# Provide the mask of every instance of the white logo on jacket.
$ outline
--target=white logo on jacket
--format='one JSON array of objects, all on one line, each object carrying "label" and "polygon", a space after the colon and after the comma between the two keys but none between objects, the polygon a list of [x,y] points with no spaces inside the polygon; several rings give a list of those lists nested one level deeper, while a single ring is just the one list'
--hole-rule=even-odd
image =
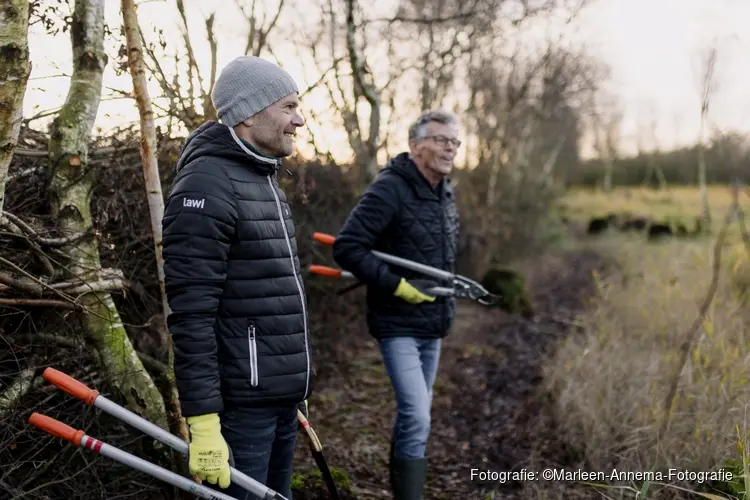
[{"label": "white logo on jacket", "polygon": [[186,207],[193,208],[197,208],[204,209],[205,199],[199,199],[201,200],[195,199],[183,198],[183,206]]}]

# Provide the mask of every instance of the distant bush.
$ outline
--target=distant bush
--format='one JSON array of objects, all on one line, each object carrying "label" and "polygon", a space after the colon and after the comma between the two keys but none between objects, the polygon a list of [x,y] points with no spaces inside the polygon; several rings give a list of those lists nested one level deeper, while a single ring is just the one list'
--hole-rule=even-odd
[{"label": "distant bush", "polygon": [[492,266],[509,264],[519,257],[544,248],[547,241],[550,214],[564,192],[559,185],[545,182],[529,175],[515,175],[509,170],[501,171],[497,184],[497,192],[491,205],[487,205],[488,174],[485,166],[481,165],[471,170],[457,170],[454,175],[457,200],[461,218],[461,237],[458,267],[460,272],[479,278]]},{"label": "distant bush", "polygon": [[[659,187],[660,181],[653,168],[660,167],[667,185],[698,185],[699,148],[695,145],[659,152],[646,152],[638,155],[618,158],[613,165],[612,186],[640,186]],[[708,184],[730,184],[738,178],[746,183],[750,180],[746,166],[750,150],[749,139],[743,135],[731,133],[716,137],[705,147],[706,179]],[[583,162],[565,171],[565,183],[569,186],[603,187],[605,169],[601,160],[595,158]]]}]

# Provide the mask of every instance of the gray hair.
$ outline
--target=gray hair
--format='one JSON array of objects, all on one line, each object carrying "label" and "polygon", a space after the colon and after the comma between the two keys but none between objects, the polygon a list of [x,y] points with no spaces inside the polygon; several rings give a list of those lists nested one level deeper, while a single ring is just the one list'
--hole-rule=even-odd
[{"label": "gray hair", "polygon": [[420,115],[409,127],[409,141],[422,138],[425,132],[424,129],[429,122],[437,122],[443,124],[458,124],[458,119],[455,114],[442,110],[430,110]]}]

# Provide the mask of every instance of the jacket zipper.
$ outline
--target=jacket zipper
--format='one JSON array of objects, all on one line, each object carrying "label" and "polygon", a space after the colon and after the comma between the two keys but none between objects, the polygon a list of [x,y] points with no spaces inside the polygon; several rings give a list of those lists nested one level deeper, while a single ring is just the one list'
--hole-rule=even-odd
[{"label": "jacket zipper", "polygon": [[310,367],[310,359],[308,339],[308,335],[307,314],[304,293],[296,271],[293,252],[290,240],[288,235],[280,200],[277,192],[274,186],[270,175],[267,176],[268,183],[272,190],[275,199],[280,221],[281,221],[285,239],[289,253],[290,260],[293,272],[300,297],[303,310],[303,321],[306,359],[307,363],[306,374],[306,382],[305,395],[309,389]]},{"label": "jacket zipper", "polygon": [[[448,231],[445,210],[446,212],[446,181],[443,179],[443,186],[440,193],[439,208],[440,207],[442,236],[441,254],[442,266],[445,267],[446,261],[446,247],[448,239]],[[447,303],[441,305],[441,316],[444,325],[447,319]]]},{"label": "jacket zipper", "polygon": [[257,387],[259,383],[257,352],[256,335],[256,328],[254,324],[248,327],[248,337],[250,360],[250,383],[252,387]]}]

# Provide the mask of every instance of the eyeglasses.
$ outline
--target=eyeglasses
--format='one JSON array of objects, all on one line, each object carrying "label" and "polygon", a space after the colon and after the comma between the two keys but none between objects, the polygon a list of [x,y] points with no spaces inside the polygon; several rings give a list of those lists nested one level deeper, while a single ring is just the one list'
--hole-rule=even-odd
[{"label": "eyeglasses", "polygon": [[460,140],[439,135],[437,136],[427,136],[422,139],[431,139],[435,141],[439,145],[445,147],[449,142],[456,148],[460,147],[462,143]]}]

